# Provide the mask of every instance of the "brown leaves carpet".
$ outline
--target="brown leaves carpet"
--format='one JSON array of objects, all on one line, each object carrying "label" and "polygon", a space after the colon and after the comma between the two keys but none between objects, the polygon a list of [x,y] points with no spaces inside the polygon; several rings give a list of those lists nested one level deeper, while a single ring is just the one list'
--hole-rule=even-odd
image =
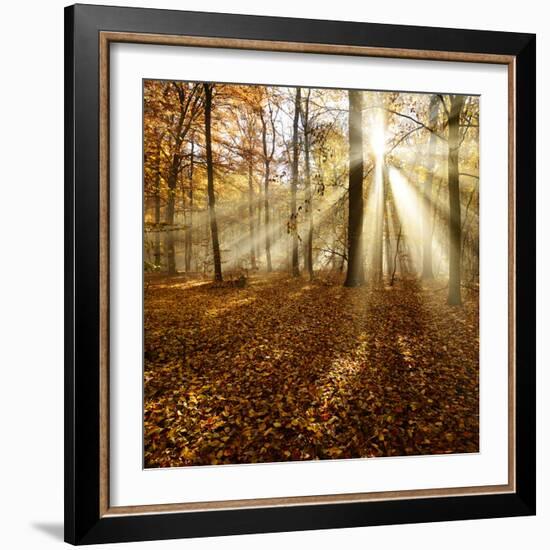
[{"label": "brown leaves carpet", "polygon": [[442,281],[431,283],[413,280],[399,282],[393,287],[343,288],[340,281],[321,277],[312,282],[283,275],[253,277],[246,288],[215,285],[203,280],[157,278],[148,282],[145,296],[144,389],[144,451],[146,468],[344,458],[478,452],[478,404],[478,295],[464,296],[464,307],[448,307]]}]

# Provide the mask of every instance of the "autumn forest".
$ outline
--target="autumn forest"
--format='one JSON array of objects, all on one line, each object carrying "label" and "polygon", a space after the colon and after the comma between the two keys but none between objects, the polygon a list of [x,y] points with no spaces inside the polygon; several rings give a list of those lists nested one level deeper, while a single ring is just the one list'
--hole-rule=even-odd
[{"label": "autumn forest", "polygon": [[146,80],[143,85],[144,339],[144,466],[148,468],[477,452],[479,448],[479,97],[462,95]]}]

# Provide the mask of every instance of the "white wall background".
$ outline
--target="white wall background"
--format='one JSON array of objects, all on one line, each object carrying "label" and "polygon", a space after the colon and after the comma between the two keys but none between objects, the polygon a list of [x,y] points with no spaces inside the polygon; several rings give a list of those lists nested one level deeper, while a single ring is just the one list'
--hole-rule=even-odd
[{"label": "white wall background", "polygon": [[[24,2],[5,2],[2,6],[0,105],[0,246],[4,260],[0,268],[0,486],[0,546],[11,549],[61,547],[63,511],[63,175],[63,8],[66,2],[28,0]],[[439,0],[360,2],[356,0],[319,0],[310,3],[287,0],[265,3],[249,0],[204,0],[200,3],[171,0],[151,1],[101,1],[107,4],[358,21],[529,32],[537,33],[538,47],[538,342],[538,517],[322,531],[130,544],[123,548],[253,549],[258,548],[360,548],[455,549],[493,547],[503,550],[520,548],[547,549],[550,538],[550,476],[545,466],[549,459],[550,425],[550,405],[544,399],[549,379],[544,367],[550,363],[550,353],[545,341],[549,332],[550,289],[544,282],[550,277],[549,250],[550,220],[543,207],[550,203],[550,188],[543,184],[549,172],[543,163],[550,143],[544,130],[550,123],[550,112],[543,98],[549,93],[548,78],[550,63],[550,11],[538,0],[487,2],[463,0],[451,11]]]}]

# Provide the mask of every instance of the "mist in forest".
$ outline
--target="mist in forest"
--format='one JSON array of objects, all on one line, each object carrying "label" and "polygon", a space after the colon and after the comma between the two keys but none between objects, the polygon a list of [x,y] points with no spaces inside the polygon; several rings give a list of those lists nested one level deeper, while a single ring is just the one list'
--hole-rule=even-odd
[{"label": "mist in forest", "polygon": [[479,100],[477,96],[146,80],[144,84],[144,128],[145,454],[148,467],[469,452],[478,451],[479,136]]}]

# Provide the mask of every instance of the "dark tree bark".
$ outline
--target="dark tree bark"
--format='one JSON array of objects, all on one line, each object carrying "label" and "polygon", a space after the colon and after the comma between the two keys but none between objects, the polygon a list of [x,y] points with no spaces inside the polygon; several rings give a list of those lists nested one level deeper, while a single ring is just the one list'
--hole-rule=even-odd
[{"label": "dark tree bark", "polygon": [[299,276],[298,236],[297,229],[297,208],[296,201],[298,178],[298,165],[299,159],[298,136],[298,127],[301,97],[301,89],[299,86],[296,90],[293,126],[292,153],[293,153],[292,162],[291,204],[291,218],[293,227],[292,236],[292,253],[291,268],[292,276],[296,277]]},{"label": "dark tree bark", "polygon": [[[423,214],[422,229],[423,246],[422,261],[422,278],[426,280],[433,279],[432,244],[433,229],[432,226],[432,193],[435,164],[436,140],[438,139],[432,131],[429,140],[428,151],[427,174],[424,182],[423,197],[423,203],[425,207]],[[429,127],[434,129],[436,125],[439,111],[440,102],[437,95],[433,95],[430,102],[429,109]]]},{"label": "dark tree bark", "polygon": [[449,132],[448,137],[448,176],[449,198],[449,282],[448,305],[461,305],[461,213],[459,179],[460,116],[464,105],[465,96],[452,95],[448,123]]},{"label": "dark tree bark", "polygon": [[194,199],[193,195],[194,189],[194,184],[193,180],[194,172],[194,148],[195,144],[193,139],[191,143],[190,159],[189,174],[189,188],[187,193],[189,204],[189,215],[187,219],[185,237],[185,272],[191,272],[192,254],[193,230],[193,217]]},{"label": "dark tree bark", "polygon": [[212,150],[211,125],[212,103],[212,91],[213,85],[204,83],[205,101],[205,139],[207,172],[207,181],[208,209],[212,243],[214,266],[214,277],[216,281],[223,281],[222,277],[221,260],[215,204],[213,165]]},{"label": "dark tree bark", "polygon": [[349,243],[348,234],[348,228],[343,219],[342,224],[342,250],[341,259],[339,267],[339,273],[343,273],[345,265],[348,261],[348,257],[347,254],[349,251],[348,241]]},{"label": "dark tree bark", "polygon": [[362,115],[362,99],[361,92],[351,90],[348,92],[349,98],[349,185],[348,198],[349,202],[348,227],[348,266],[346,278],[344,285],[350,287],[362,286],[365,282],[364,263],[363,238],[363,142]]},{"label": "dark tree bark", "polygon": [[313,268],[313,219],[312,215],[313,209],[312,201],[311,178],[310,153],[310,126],[309,113],[311,89],[309,89],[305,99],[305,105],[303,110],[301,110],[304,136],[305,184],[306,195],[305,200],[306,223],[305,258],[305,269],[308,273],[311,280],[314,275]]},{"label": "dark tree bark", "polygon": [[157,269],[159,269],[161,265],[160,225],[160,185],[161,181],[160,166],[161,144],[162,137],[159,137],[155,153],[155,170],[154,193],[154,263]]}]

